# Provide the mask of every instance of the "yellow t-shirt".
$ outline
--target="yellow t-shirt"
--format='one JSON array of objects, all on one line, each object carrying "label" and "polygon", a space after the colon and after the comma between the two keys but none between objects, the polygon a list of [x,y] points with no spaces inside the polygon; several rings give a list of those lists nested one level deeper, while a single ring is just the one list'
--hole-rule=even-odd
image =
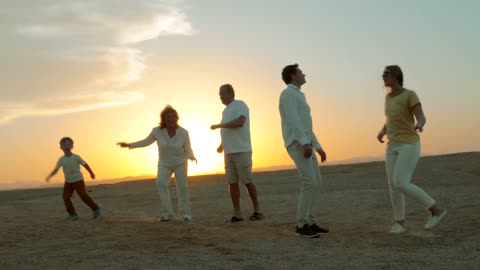
[{"label": "yellow t-shirt", "polygon": [[412,110],[414,106],[420,103],[420,101],[416,93],[411,90],[406,89],[400,94],[393,97],[388,94],[386,95],[385,104],[386,126],[387,136],[390,141],[405,143],[414,143],[419,140],[419,136],[415,129],[415,119]]}]

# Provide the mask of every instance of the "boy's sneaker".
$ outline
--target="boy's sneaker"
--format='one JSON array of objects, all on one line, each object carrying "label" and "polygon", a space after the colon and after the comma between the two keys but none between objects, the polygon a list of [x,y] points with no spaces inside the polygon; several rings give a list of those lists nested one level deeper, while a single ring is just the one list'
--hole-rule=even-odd
[{"label": "boy's sneaker", "polygon": [[308,225],[309,224],[306,224],[301,228],[297,226],[296,229],[296,235],[307,238],[318,238],[320,234],[319,232],[316,232],[311,229]]},{"label": "boy's sneaker", "polygon": [[405,227],[404,227],[398,223],[395,223],[390,230],[389,233],[394,234],[401,234],[405,232],[406,231]]},{"label": "boy's sneaker", "polygon": [[94,211],[93,217],[94,219],[98,218],[102,216],[102,212],[100,207],[98,206]]},{"label": "boy's sneaker", "polygon": [[74,214],[72,215],[70,215],[65,218],[66,221],[72,221],[77,220],[79,219],[78,215]]}]

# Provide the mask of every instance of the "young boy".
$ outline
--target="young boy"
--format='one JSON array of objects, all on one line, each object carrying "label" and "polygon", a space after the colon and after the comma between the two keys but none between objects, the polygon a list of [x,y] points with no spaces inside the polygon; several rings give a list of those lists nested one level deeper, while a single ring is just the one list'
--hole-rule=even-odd
[{"label": "young boy", "polygon": [[65,220],[77,220],[78,216],[71,200],[72,195],[75,190],[84,203],[86,204],[94,211],[93,218],[97,218],[101,216],[101,210],[98,204],[97,205],[86,192],[84,179],[80,169],[81,164],[90,174],[91,179],[95,179],[95,175],[89,166],[80,156],[73,153],[72,152],[74,141],[69,137],[65,137],[60,140],[60,148],[64,151],[64,156],[60,157],[53,171],[47,176],[46,181],[49,182],[50,178],[56,174],[61,166],[63,169],[65,180],[63,193],[63,197],[66,209],[69,215]]}]

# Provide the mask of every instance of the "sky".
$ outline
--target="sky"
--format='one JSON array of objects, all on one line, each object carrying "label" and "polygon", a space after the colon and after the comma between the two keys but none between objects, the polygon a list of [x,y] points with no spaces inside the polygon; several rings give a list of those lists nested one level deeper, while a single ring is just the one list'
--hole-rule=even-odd
[{"label": "sky", "polygon": [[[189,131],[198,164],[189,163],[189,175],[223,173],[223,156],[215,151],[221,140],[218,130],[212,131],[209,127],[220,122],[223,108],[218,95],[218,87],[227,82],[234,86],[237,99],[245,101],[250,109],[254,170],[293,165],[283,145],[278,107],[279,94],[286,87],[280,76],[283,66],[297,62],[306,75],[307,82],[302,89],[312,110],[314,130],[328,157],[326,164],[351,160],[382,159],[386,145],[376,142],[376,135],[386,119],[383,111],[385,91],[380,77],[385,65],[399,64],[404,72],[404,87],[417,91],[428,121],[421,136],[423,155],[480,151],[480,95],[475,86],[480,69],[479,1],[416,0],[330,0],[293,1],[281,0],[195,0],[173,1],[138,0],[132,1],[97,0],[78,1],[68,0],[19,1],[0,1],[0,188],[44,184],[44,180],[63,153],[59,147],[60,137],[71,136],[75,143],[74,152],[83,157],[100,180],[142,175],[155,175],[158,153],[156,145],[134,150],[122,149],[115,144],[120,141],[133,142],[145,138],[159,122],[159,112],[169,103],[179,112],[179,124]],[[60,171],[54,179],[58,184],[64,180]]]}]

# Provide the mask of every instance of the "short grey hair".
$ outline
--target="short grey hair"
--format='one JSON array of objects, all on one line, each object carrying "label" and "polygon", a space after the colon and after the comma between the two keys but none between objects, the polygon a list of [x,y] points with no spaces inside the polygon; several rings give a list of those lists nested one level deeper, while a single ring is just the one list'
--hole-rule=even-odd
[{"label": "short grey hair", "polygon": [[222,84],[224,85],[220,86],[220,89],[225,89],[228,93],[232,94],[233,97],[235,97],[235,94],[233,86],[230,84]]}]

